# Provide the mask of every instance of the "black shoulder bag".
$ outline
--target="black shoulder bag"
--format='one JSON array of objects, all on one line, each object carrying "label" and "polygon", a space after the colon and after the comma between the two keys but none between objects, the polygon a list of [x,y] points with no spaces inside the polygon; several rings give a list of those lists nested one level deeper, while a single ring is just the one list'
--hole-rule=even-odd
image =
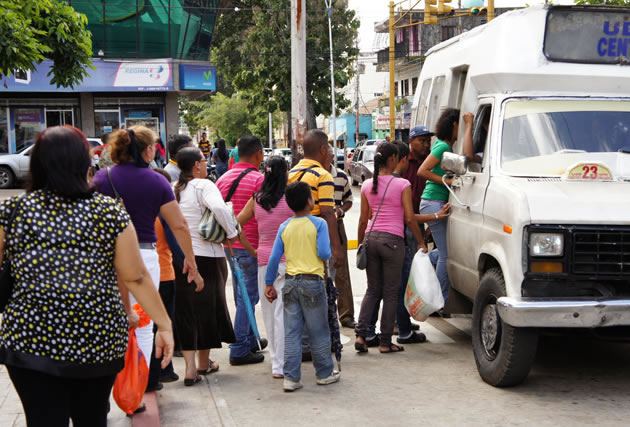
[{"label": "black shoulder bag", "polygon": [[12,293],[14,286],[14,279],[11,273],[11,258],[9,257],[8,244],[8,237],[19,206],[22,198],[18,198],[14,207],[11,212],[5,231],[4,261],[0,270],[0,312],[3,312],[7,305]]}]

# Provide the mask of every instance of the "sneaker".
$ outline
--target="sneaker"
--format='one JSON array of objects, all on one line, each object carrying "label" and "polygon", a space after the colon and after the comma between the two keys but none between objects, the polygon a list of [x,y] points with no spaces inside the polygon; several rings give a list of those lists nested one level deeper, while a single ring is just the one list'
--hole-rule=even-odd
[{"label": "sneaker", "polygon": [[236,366],[243,365],[260,363],[264,361],[264,355],[259,353],[253,353],[249,352],[246,356],[240,357],[230,357],[230,365]]},{"label": "sneaker", "polygon": [[283,386],[283,390],[286,392],[292,392],[299,389],[303,387],[303,384],[299,381],[293,381],[287,378],[284,378]]},{"label": "sneaker", "polygon": [[339,381],[341,374],[337,371],[333,371],[329,377],[325,378],[318,378],[315,382],[319,385],[326,385],[334,383]]},{"label": "sneaker", "polygon": [[406,338],[397,337],[397,342],[400,344],[422,343],[426,341],[426,337],[424,333],[417,333],[412,331],[411,335],[410,335]]},{"label": "sneaker", "polygon": [[251,348],[251,352],[254,353],[256,353],[265,349],[268,345],[268,340],[265,338],[261,338],[260,341],[260,349],[258,348],[258,344],[256,344]]}]

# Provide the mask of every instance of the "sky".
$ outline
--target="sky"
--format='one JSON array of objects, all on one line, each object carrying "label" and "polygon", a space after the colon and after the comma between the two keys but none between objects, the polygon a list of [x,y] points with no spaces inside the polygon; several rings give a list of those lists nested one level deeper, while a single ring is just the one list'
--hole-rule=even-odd
[{"label": "sky", "polygon": [[[361,25],[359,33],[359,42],[361,52],[368,52],[372,51],[374,40],[374,23],[384,20],[388,17],[388,10],[389,0],[349,0],[349,7],[356,11],[361,21]],[[545,0],[495,0],[495,7],[521,7],[527,4],[532,5],[543,4]],[[573,4],[574,0],[555,0],[554,4]],[[409,7],[414,5],[417,0],[411,0],[402,4],[403,7]],[[452,5],[458,5],[458,0],[452,0]],[[420,3],[419,8],[423,8],[423,3]],[[393,0],[397,3],[399,0]]]}]

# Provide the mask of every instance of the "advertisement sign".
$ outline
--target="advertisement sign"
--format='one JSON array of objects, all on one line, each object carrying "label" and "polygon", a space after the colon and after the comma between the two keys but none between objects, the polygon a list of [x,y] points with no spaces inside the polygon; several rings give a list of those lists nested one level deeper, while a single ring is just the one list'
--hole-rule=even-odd
[{"label": "advertisement sign", "polygon": [[164,59],[136,62],[107,61],[94,59],[93,64],[97,70],[88,69],[88,74],[81,83],[73,88],[56,87],[50,83],[50,79],[47,75],[51,68],[52,62],[47,60],[38,65],[36,70],[29,72],[17,71],[9,77],[0,77],[0,92],[126,92],[173,91],[172,63],[170,59]]},{"label": "advertisement sign", "polygon": [[216,90],[216,67],[208,65],[180,64],[179,68],[180,74],[179,78],[180,80],[180,89],[185,90],[205,90],[207,91]]}]

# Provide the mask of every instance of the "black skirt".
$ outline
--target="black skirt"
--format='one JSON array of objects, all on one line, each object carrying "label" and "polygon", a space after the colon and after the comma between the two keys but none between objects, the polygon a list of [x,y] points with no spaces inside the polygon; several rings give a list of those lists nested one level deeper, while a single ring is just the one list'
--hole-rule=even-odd
[{"label": "black skirt", "polygon": [[225,258],[198,257],[195,257],[199,272],[203,278],[205,286],[201,292],[195,292],[195,283],[188,283],[186,278],[178,268],[176,272],[175,323],[180,346],[183,351],[202,350],[222,347],[222,342],[232,343],[236,341],[229,312],[226,304],[225,291],[227,276],[227,266]]}]

